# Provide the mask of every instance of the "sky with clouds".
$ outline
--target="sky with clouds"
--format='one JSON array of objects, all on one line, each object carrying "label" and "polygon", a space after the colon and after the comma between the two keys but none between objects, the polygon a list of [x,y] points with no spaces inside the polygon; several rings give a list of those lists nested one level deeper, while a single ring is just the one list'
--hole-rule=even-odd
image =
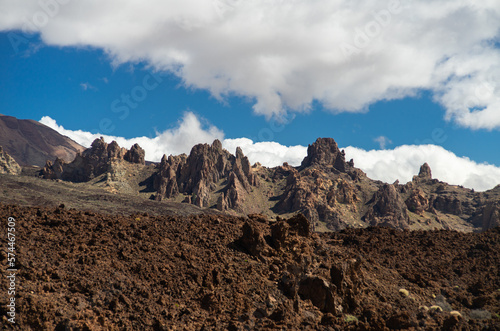
[{"label": "sky with clouds", "polygon": [[251,160],[274,166],[284,161],[297,165],[305,153],[306,146],[320,136],[332,136],[369,176],[387,181],[408,180],[426,160],[437,178],[477,189],[486,189],[500,183],[500,46],[500,3],[496,0],[475,1],[455,0],[394,0],[373,2],[366,0],[183,0],[153,0],[146,3],[119,0],[78,2],[69,0],[16,1],[0,0],[1,62],[0,112],[7,115],[41,120],[85,145],[94,136],[105,135],[127,143],[134,141],[147,145],[147,158],[157,160],[165,153],[188,152],[193,144],[219,138],[230,151],[239,143]]}]

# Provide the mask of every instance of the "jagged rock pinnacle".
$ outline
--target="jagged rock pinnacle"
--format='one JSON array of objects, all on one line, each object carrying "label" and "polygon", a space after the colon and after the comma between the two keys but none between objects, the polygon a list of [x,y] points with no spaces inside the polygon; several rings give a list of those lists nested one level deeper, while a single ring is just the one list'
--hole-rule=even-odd
[{"label": "jagged rock pinnacle", "polygon": [[337,144],[333,138],[318,138],[313,144],[308,146],[307,155],[302,162],[301,167],[304,168],[315,165],[333,165],[333,167],[341,172],[345,172],[346,168],[345,157],[345,153],[342,151],[340,151]]},{"label": "jagged rock pinnacle", "polygon": [[420,168],[420,170],[418,176],[419,178],[426,179],[432,179],[432,175],[430,166],[426,163],[424,163]]}]

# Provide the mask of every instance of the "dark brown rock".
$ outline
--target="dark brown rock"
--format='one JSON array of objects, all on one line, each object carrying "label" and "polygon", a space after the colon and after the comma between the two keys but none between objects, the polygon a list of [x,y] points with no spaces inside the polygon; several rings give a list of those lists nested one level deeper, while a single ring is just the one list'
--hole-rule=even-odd
[{"label": "dark brown rock", "polygon": [[482,229],[483,231],[497,227],[500,227],[500,203],[496,202],[498,203],[490,203],[484,207],[482,215]]},{"label": "dark brown rock", "polygon": [[143,148],[141,148],[136,142],[131,148],[131,149],[126,152],[124,156],[124,160],[133,163],[145,165],[145,152]]},{"label": "dark brown rock", "polygon": [[346,172],[345,152],[339,150],[337,143],[331,138],[318,138],[314,144],[308,146],[307,155],[302,162],[301,167],[304,168],[316,165],[323,166],[333,166],[333,168],[341,172]]},{"label": "dark brown rock", "polygon": [[305,300],[309,299],[314,306],[318,307],[321,311],[330,313],[335,314],[337,313],[335,306],[334,290],[329,282],[321,277],[317,276],[309,276],[302,280],[299,285],[298,293],[304,301]]},{"label": "dark brown rock", "polygon": [[424,179],[432,179],[432,175],[430,166],[426,163],[424,163],[420,168],[420,170],[418,176],[419,178]]},{"label": "dark brown rock", "polygon": [[252,255],[256,257],[260,257],[268,255],[269,246],[267,244],[261,231],[258,227],[251,223],[245,222],[242,228],[243,233],[239,240],[242,246]]},{"label": "dark brown rock", "polygon": [[375,194],[372,200],[372,206],[365,216],[364,215],[365,220],[373,226],[379,225],[397,228],[408,228],[409,221],[409,217],[406,204],[404,202],[394,186],[390,184],[384,184]]},{"label": "dark brown rock", "polygon": [[416,188],[418,189],[413,190],[413,191],[410,196],[405,202],[408,209],[410,211],[420,215],[423,215],[424,211],[425,211],[429,209],[429,201],[426,196],[424,192],[420,189]]},{"label": "dark brown rock", "polygon": [[192,195],[192,203],[201,207],[209,207],[210,197],[223,180],[226,180],[226,184],[217,200],[216,206],[219,210],[238,209],[243,204],[246,196],[253,186],[258,186],[258,180],[253,171],[247,158],[243,154],[241,148],[237,148],[235,157],[223,149],[220,141],[216,140],[211,144],[200,144],[193,147],[189,156],[180,158],[171,156],[167,159],[165,155],[155,177],[154,186],[157,191],[155,199],[171,198],[180,193]]}]

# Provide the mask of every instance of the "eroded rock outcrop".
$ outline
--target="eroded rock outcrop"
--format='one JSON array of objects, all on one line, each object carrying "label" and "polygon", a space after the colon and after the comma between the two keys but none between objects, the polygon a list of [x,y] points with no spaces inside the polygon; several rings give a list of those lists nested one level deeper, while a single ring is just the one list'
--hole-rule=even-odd
[{"label": "eroded rock outcrop", "polygon": [[482,229],[483,231],[497,227],[500,227],[500,203],[496,202],[497,203],[490,203],[484,207],[482,215]]},{"label": "eroded rock outcrop", "polygon": [[107,172],[110,168],[112,162],[124,160],[133,163],[144,164],[144,151],[139,145],[135,144],[130,151],[119,146],[115,140],[108,145],[102,137],[93,141],[91,147],[82,152],[77,154],[74,160],[70,163],[66,163],[58,157],[53,163],[48,160],[41,172],[42,177],[48,179],[61,179],[76,182],[85,182],[90,180]]},{"label": "eroded rock outcrop", "polygon": [[333,166],[333,168],[341,172],[345,172],[346,170],[345,154],[344,151],[340,151],[337,144],[333,138],[318,138],[313,144],[308,146],[307,155],[301,163],[301,167],[304,168],[317,165],[318,166]]},{"label": "eroded rock outcrop", "polygon": [[17,175],[21,173],[22,169],[16,161],[7,153],[3,150],[2,146],[0,146],[0,174],[8,174]]},{"label": "eroded rock outcrop", "polygon": [[429,201],[426,196],[425,192],[421,189],[417,188],[412,191],[412,192],[410,196],[405,202],[408,209],[410,211],[420,215],[423,215],[425,211],[429,210]]},{"label": "eroded rock outcrop", "polygon": [[421,167],[419,171],[418,177],[422,179],[432,179],[432,174],[430,166],[426,163],[424,163]]},{"label": "eroded rock outcrop", "polygon": [[403,229],[408,228],[409,222],[409,217],[407,207],[394,185],[388,184],[384,184],[375,194],[372,200],[372,205],[370,209],[364,217],[365,221],[374,226],[386,226]]},{"label": "eroded rock outcrop", "polygon": [[124,156],[124,160],[133,163],[145,165],[145,152],[143,148],[141,148],[136,142],[131,148],[131,149],[126,152]]},{"label": "eroded rock outcrop", "polygon": [[308,147],[308,154],[299,168],[285,167],[278,168],[276,172],[288,174],[284,191],[274,209],[279,212],[301,212],[312,221],[314,229],[318,222],[324,222],[331,230],[339,230],[346,227],[347,223],[345,221],[358,213],[357,203],[361,201],[358,191],[358,183],[362,182],[367,176],[353,167],[353,162],[346,163],[344,153],[338,149],[336,142],[330,138],[318,138],[315,143]]},{"label": "eroded rock outcrop", "polygon": [[[247,157],[244,156],[242,150],[238,146],[235,157],[224,149],[220,141],[216,140],[211,144],[200,144],[193,147],[189,156],[173,157],[164,156],[155,179],[156,200],[174,197],[180,193],[191,195],[191,203],[201,207],[207,207],[213,204],[220,210],[237,209],[244,201],[246,194],[250,191],[252,186],[258,186],[258,180],[254,173]],[[222,185],[221,193],[216,201],[211,201],[212,193]]]}]

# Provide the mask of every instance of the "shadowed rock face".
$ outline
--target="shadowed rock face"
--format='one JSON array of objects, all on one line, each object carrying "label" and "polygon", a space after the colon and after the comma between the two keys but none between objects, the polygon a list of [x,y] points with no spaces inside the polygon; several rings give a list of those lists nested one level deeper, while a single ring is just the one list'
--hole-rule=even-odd
[{"label": "shadowed rock face", "polygon": [[379,225],[392,227],[395,228],[409,228],[409,219],[407,207],[395,187],[390,184],[384,184],[375,194],[372,200],[373,201],[373,205],[369,211],[365,216],[365,219],[370,225],[375,226]]},{"label": "shadowed rock face", "polygon": [[9,154],[4,151],[2,146],[0,146],[0,174],[9,174],[16,175],[20,174],[22,170],[20,166],[18,164]]},{"label": "shadowed rock face", "polygon": [[48,179],[61,179],[76,182],[85,182],[105,173],[110,169],[112,162],[124,160],[133,163],[144,164],[144,151],[139,145],[135,144],[130,151],[122,148],[114,141],[109,144],[105,143],[102,137],[92,143],[91,148],[87,149],[82,153],[78,153],[75,158],[71,163],[65,163],[63,159],[58,158],[53,162],[47,161],[45,166],[41,172],[42,177]]},{"label": "shadowed rock face", "polygon": [[66,162],[71,162],[79,151],[83,151],[85,148],[67,137],[60,134],[54,130],[38,122],[31,120],[21,120],[11,116],[0,115],[0,145],[3,146],[4,150],[14,158],[19,165],[24,166],[34,165],[43,167],[47,160],[53,160],[58,157],[62,159]]}]

